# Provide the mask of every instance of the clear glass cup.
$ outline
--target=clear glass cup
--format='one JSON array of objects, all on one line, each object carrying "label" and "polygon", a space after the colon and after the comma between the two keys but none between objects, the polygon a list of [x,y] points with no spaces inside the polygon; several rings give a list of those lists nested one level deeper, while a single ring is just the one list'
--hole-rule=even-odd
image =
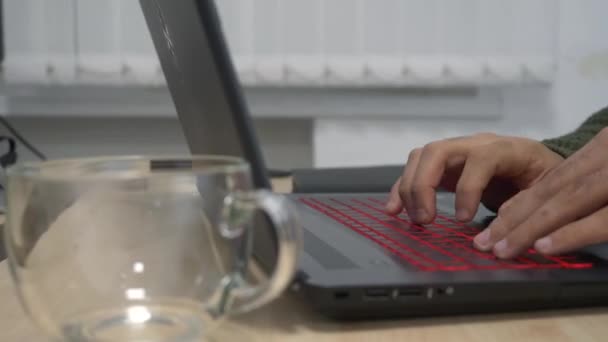
[{"label": "clear glass cup", "polygon": [[[300,242],[299,228],[294,211],[285,198],[267,191],[253,189],[249,165],[239,158],[210,156],[182,157],[118,157],[63,160],[18,165],[7,171],[7,220],[5,238],[9,262],[19,296],[27,312],[44,332],[53,339],[69,341],[200,341],[227,316],[257,308],[280,295],[292,279],[296,265]],[[253,216],[261,209],[273,224],[277,245],[275,268],[268,280],[255,285],[249,281],[247,270],[251,255],[253,230]]]}]

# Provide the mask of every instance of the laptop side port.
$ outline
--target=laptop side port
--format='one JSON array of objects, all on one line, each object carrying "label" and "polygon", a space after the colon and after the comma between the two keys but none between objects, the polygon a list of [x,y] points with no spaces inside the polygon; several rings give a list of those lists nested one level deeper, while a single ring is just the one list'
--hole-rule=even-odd
[{"label": "laptop side port", "polygon": [[387,300],[391,298],[391,293],[390,289],[382,288],[372,288],[368,289],[364,290],[363,298],[367,300]]},{"label": "laptop side port", "polygon": [[454,293],[454,287],[450,286],[443,288],[437,288],[435,292],[436,292],[437,295],[444,296],[442,295],[452,296]]},{"label": "laptop side port", "polygon": [[405,299],[419,297],[424,297],[425,293],[424,288],[422,287],[403,287],[405,288],[400,288],[396,290],[395,298],[399,299]]},{"label": "laptop side port", "polygon": [[350,297],[350,293],[347,291],[335,291],[334,294],[334,299],[339,300],[344,300],[349,298]]}]

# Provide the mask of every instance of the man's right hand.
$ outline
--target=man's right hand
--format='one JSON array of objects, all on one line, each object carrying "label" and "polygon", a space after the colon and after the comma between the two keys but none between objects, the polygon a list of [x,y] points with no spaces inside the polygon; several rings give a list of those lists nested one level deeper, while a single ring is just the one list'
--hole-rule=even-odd
[{"label": "man's right hand", "polygon": [[432,222],[436,215],[436,190],[441,187],[456,194],[455,210],[458,219],[465,222],[471,220],[477,211],[480,203],[495,211],[512,196],[536,183],[551,169],[564,160],[562,157],[549,149],[538,141],[524,138],[500,136],[488,132],[467,137],[454,138],[433,142],[421,148],[414,149],[410,154],[402,175],[393,186],[386,209],[389,214],[396,214],[405,209],[415,223],[426,224]]}]

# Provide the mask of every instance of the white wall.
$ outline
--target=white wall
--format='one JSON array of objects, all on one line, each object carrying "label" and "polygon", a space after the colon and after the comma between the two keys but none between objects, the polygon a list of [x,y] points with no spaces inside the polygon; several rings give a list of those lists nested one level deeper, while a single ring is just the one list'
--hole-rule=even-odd
[{"label": "white wall", "polygon": [[553,94],[553,103],[555,114],[555,125],[558,132],[564,132],[579,124],[583,117],[592,111],[608,105],[608,41],[605,36],[608,31],[608,22],[605,15],[608,11],[608,2],[603,0],[589,0],[575,1],[561,0],[561,25],[559,35],[559,45],[560,63],[559,74]]},{"label": "white wall", "polygon": [[608,104],[608,41],[605,37],[608,30],[608,21],[605,16],[608,11],[608,2],[604,0],[583,0],[575,1],[561,0],[559,13],[558,50],[558,73],[554,85],[547,87],[509,87],[502,91],[502,110],[499,119],[474,120],[409,118],[400,120],[355,120],[348,122],[341,120],[318,120],[315,125],[315,164],[319,166],[348,165],[361,165],[381,163],[399,163],[405,160],[409,150],[433,140],[454,136],[466,135],[478,131],[491,131],[500,133],[538,138],[552,137],[572,130],[594,111]]},{"label": "white wall", "polygon": [[[556,47],[557,13],[557,0],[319,0],[298,1],[277,0],[217,0],[226,35],[243,82],[249,84],[310,85],[335,84],[348,85],[401,85],[482,83],[488,81],[502,83],[539,81],[545,82],[551,79]],[[6,71],[9,81],[70,82],[163,83],[158,62],[138,2],[134,0],[20,0],[4,2],[7,51]],[[522,66],[528,73],[523,77]]]},{"label": "white wall", "polygon": [[[50,158],[60,158],[83,157],[101,155],[164,154],[188,154],[187,146],[177,118],[106,118],[99,116],[86,118],[64,117],[25,117],[11,118],[11,123],[36,146]],[[311,122],[306,120],[283,120],[279,119],[265,120],[255,120],[255,125],[269,167],[276,168],[310,167],[312,163],[311,132]],[[32,160],[36,158],[20,145],[17,153],[24,160]],[[0,134],[6,134],[5,130],[0,126]]]},{"label": "white wall", "polygon": [[[492,95],[482,99],[472,96],[464,100],[469,105],[458,108],[475,110],[475,114],[468,117],[463,112],[456,116],[450,115],[454,108],[446,105],[434,115],[423,114],[438,103],[432,96],[417,98],[413,107],[409,101],[404,101],[404,116],[390,114],[379,119],[373,112],[353,118],[346,115],[336,118],[296,119],[287,118],[260,120],[258,125],[264,148],[272,166],[278,167],[360,165],[403,162],[410,149],[435,139],[472,133],[478,131],[487,131],[541,138],[554,136],[571,130],[593,111],[608,104],[608,42],[605,38],[608,26],[605,15],[608,11],[608,2],[604,0],[541,0],[545,5],[552,1],[559,5],[557,25],[554,29],[556,40],[557,73],[553,82],[541,84],[513,85],[483,88],[483,93]],[[12,118],[19,127],[53,157],[105,154],[156,152],[183,152],[186,146],[173,113],[154,118],[104,118],[105,113],[80,118],[54,117],[57,113],[40,118],[38,113],[18,113],[18,117]],[[527,28],[512,33],[523,38],[531,27],[527,17]],[[37,48],[47,49],[48,44],[30,37]],[[499,48],[503,40],[497,37],[493,45]],[[542,18],[541,25],[550,25],[553,21]],[[267,108],[280,100],[269,98]],[[384,26],[380,22],[373,27],[377,31]],[[433,4],[444,3],[450,0],[433,0]],[[385,90],[387,94],[395,94],[395,88]],[[494,5],[500,5],[504,0],[492,0]],[[519,0],[518,4],[528,4],[530,0]],[[250,5],[259,0],[243,0]],[[41,0],[26,0],[39,5]],[[52,103],[43,102],[44,106],[52,107]],[[507,38],[511,31],[502,32]],[[65,4],[72,3],[67,0],[60,0]],[[377,2],[365,0],[368,5]],[[268,3],[280,0],[263,0]],[[482,114],[486,107],[488,116]],[[399,89],[406,95],[408,90]],[[417,36],[424,37],[424,31]],[[539,28],[538,32],[548,32]]]}]

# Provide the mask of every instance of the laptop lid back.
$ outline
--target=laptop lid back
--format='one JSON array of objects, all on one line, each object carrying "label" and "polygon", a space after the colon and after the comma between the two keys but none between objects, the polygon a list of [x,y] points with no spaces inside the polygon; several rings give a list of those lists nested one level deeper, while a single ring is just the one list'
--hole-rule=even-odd
[{"label": "laptop lid back", "polygon": [[213,0],[140,0],[140,4],[166,79],[169,90],[191,153],[196,154],[214,154],[236,156],[246,159],[251,165],[254,184],[259,188],[270,188],[263,159],[247,108],[222,31],[218,12]]},{"label": "laptop lid back", "polygon": [[[186,139],[192,154],[216,154],[242,157],[250,163],[254,185],[258,188],[270,188],[270,182],[267,176],[262,154],[255,134],[242,91],[239,84],[222,31],[217,9],[213,0],[140,0],[140,4],[157,53]],[[276,237],[267,217],[260,213],[256,218],[253,252],[262,268],[268,272],[274,268],[276,260]]]}]

